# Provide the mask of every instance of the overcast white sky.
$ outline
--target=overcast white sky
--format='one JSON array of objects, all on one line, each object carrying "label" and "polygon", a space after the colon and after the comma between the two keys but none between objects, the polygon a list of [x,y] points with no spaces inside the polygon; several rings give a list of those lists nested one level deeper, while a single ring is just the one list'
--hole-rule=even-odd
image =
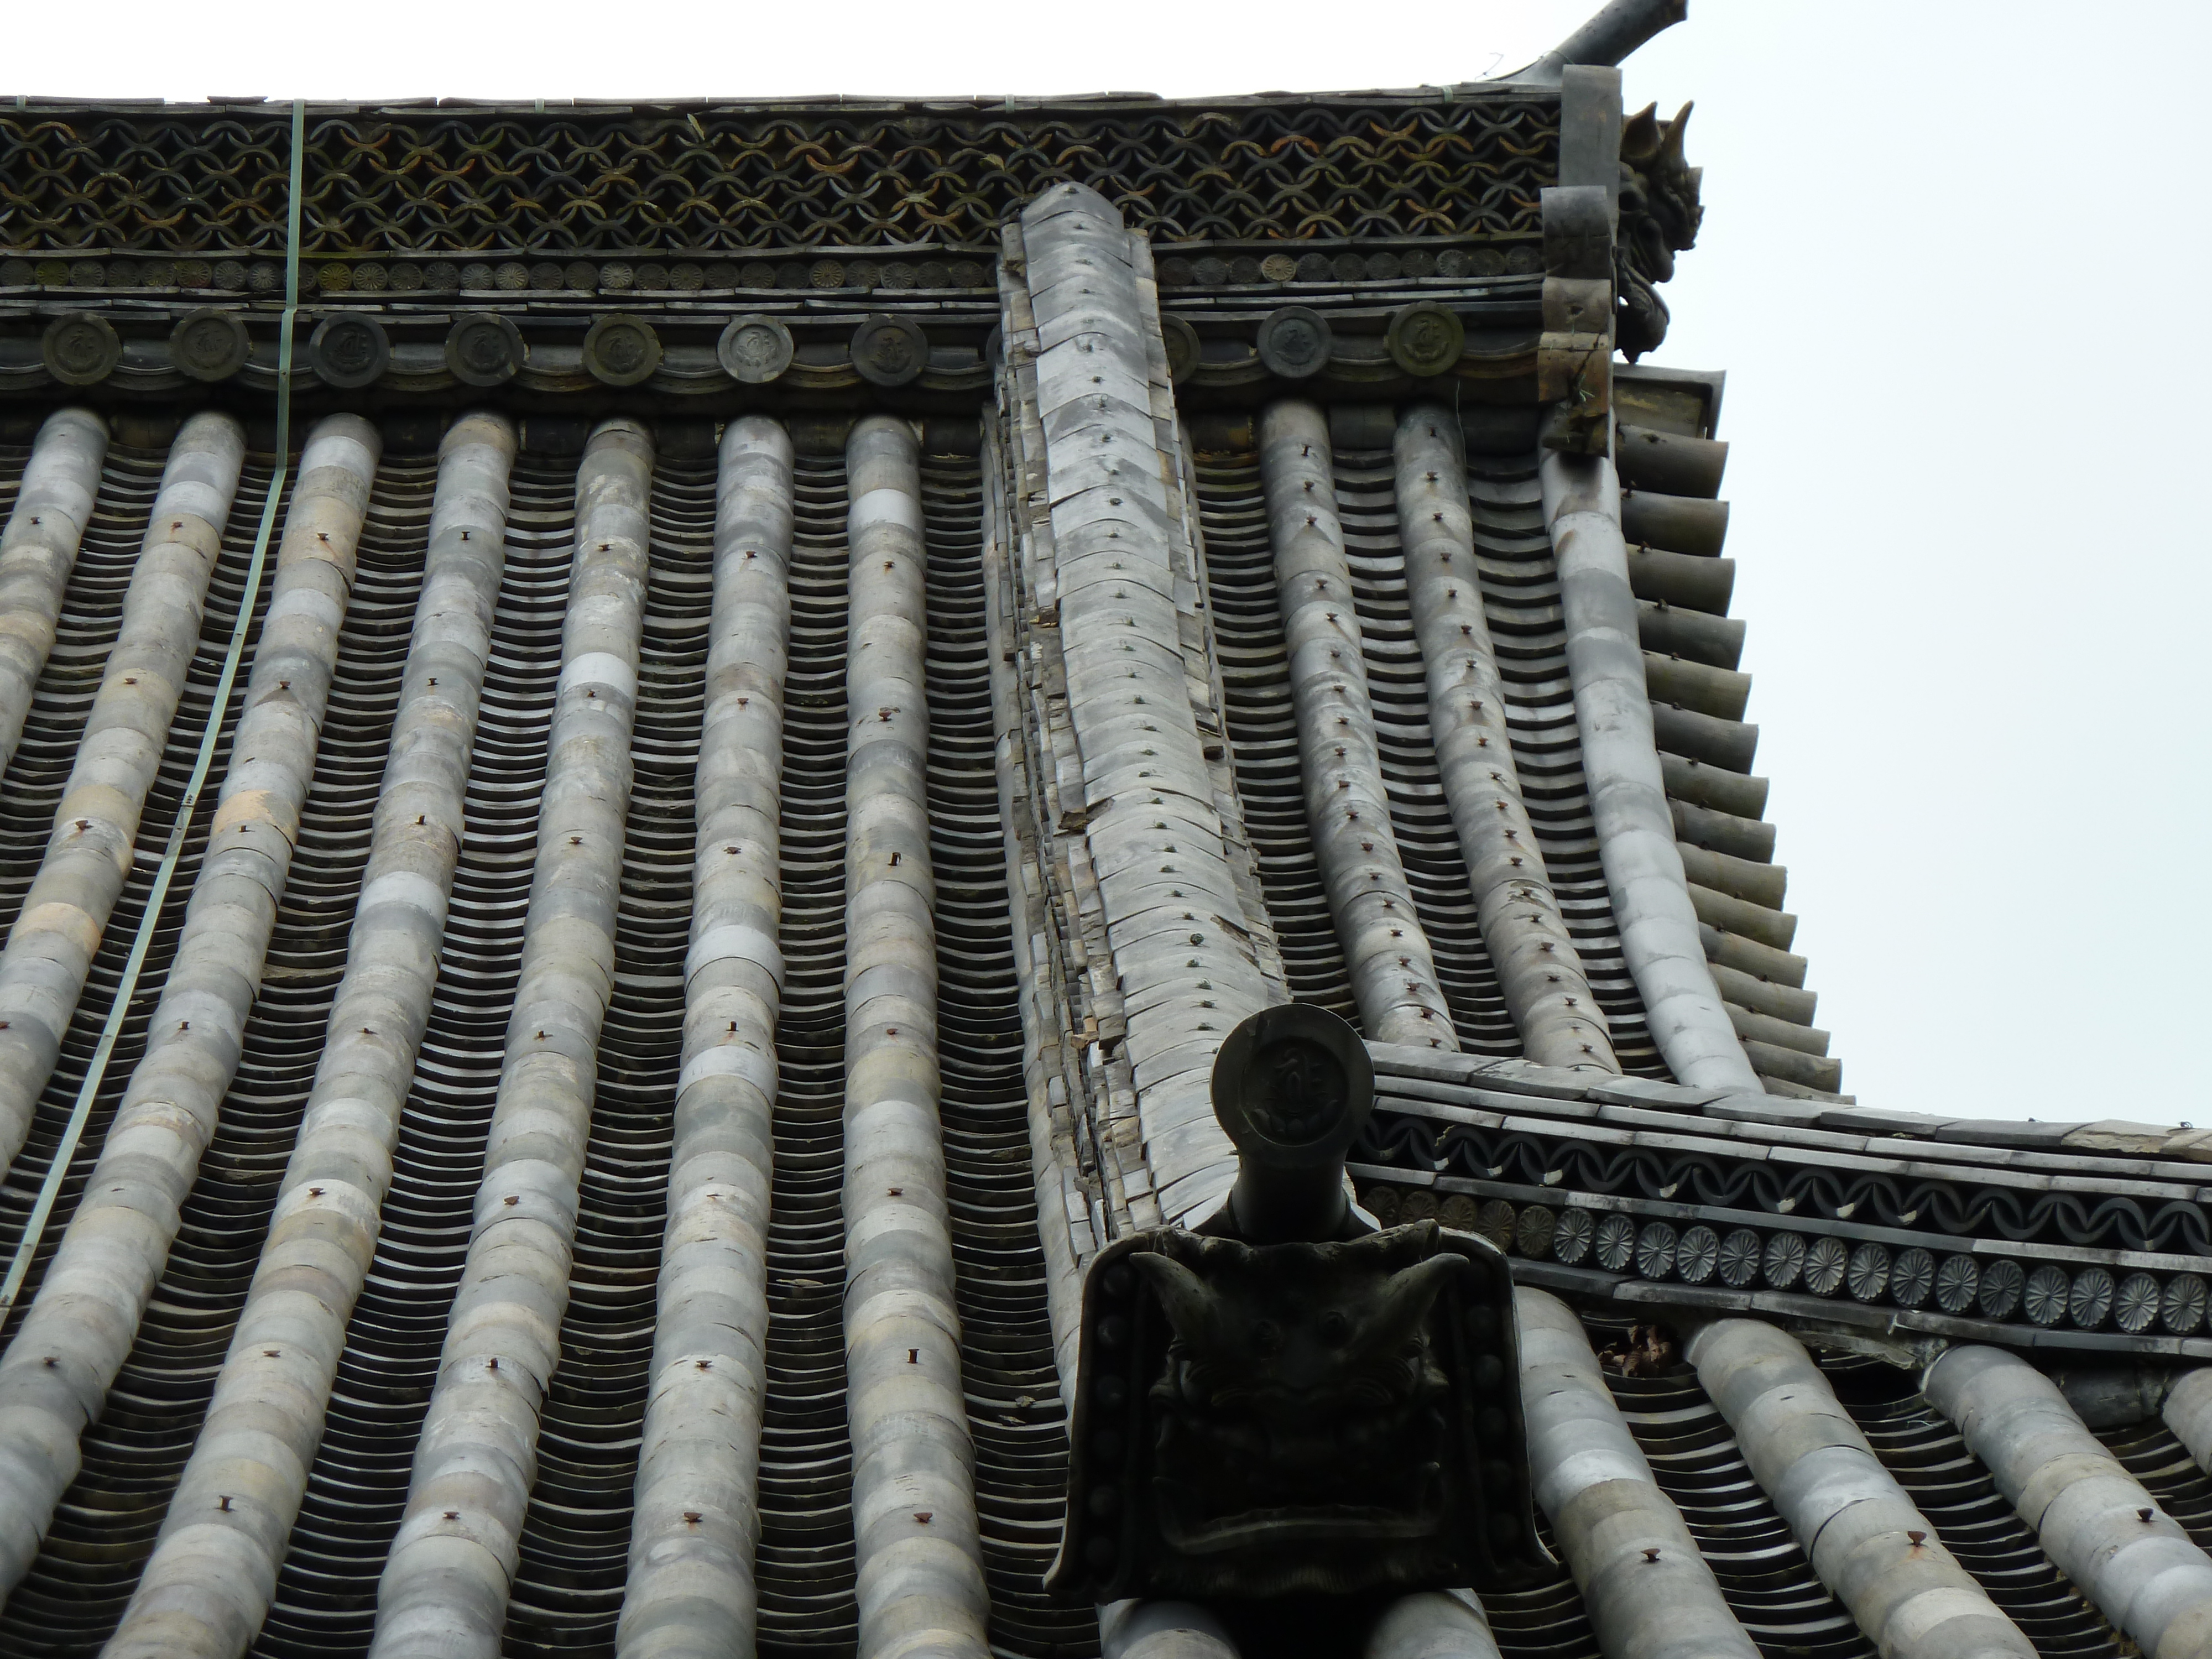
[{"label": "overcast white sky", "polygon": [[[1989,1115],[2212,1121],[2198,1024],[2212,981],[2204,681],[2212,603],[2195,391],[2205,379],[2204,327],[2190,286],[2207,264],[2205,88],[2212,74],[2212,8],[2197,0],[1692,0],[1693,15],[1627,65],[1630,103],[1697,101],[1689,153],[1705,167],[1706,232],[1670,289],[1675,331],[1656,361],[1725,370],[1738,613],[1752,624],[1746,661],[1800,937],[1850,1089],[1866,1104]],[[1039,4],[994,0],[734,6],[674,0],[358,9],[240,0],[192,12],[164,0],[108,0],[98,9],[21,6],[9,16],[5,91],[109,96],[529,97],[1152,90],[1171,95],[1451,82],[1512,70],[1566,33],[1598,0],[1396,0],[1373,5]]]}]

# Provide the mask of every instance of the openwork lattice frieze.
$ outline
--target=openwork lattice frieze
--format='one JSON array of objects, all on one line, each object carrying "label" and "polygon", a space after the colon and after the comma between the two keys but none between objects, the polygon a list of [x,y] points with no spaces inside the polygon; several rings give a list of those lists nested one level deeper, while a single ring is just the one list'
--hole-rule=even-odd
[{"label": "openwork lattice frieze", "polygon": [[[1109,198],[1131,224],[1164,241],[1261,241],[1343,238],[1526,236],[1539,231],[1539,192],[1556,174],[1557,102],[1522,94],[1459,102],[1063,106],[1042,112],[893,106],[874,111],[689,109],[469,112],[406,109],[309,115],[301,251],[311,255],[647,253],[679,248],[698,258],[765,250],[994,246],[1001,224],[1048,184],[1079,179]],[[0,112],[0,246],[18,252],[280,255],[284,246],[290,150],[289,108],[271,104],[265,113]]]}]

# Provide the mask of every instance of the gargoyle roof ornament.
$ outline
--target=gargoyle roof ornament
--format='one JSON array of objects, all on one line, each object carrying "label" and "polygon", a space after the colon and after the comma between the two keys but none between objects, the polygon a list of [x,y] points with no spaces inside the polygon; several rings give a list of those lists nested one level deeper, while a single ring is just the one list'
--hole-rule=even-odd
[{"label": "gargoyle roof ornament", "polygon": [[1197,1230],[1159,1228],[1121,1238],[1096,1256],[1086,1276],[1066,1532],[1048,1583],[1056,1593],[1102,1602],[1133,1595],[1235,1600],[1297,1593],[1338,1595],[1520,1584],[1547,1565],[1531,1510],[1510,1279],[1503,1255],[1486,1240],[1424,1222],[1379,1231],[1344,1198],[1344,1158],[1372,1108],[1372,1068],[1358,1033],[1327,1010],[1291,1004],[1250,1016],[1224,1041],[1212,1075],[1215,1114],[1240,1151],[1240,1176],[1228,1200]]},{"label": "gargoyle roof ornament", "polygon": [[1627,119],[1622,130],[1619,241],[1621,267],[1621,307],[1618,324],[1620,349],[1632,361],[1663,342],[1670,314],[1656,285],[1674,276],[1675,253],[1693,247],[1703,216],[1700,198],[1702,169],[1687,164],[1683,143],[1692,105],[1686,103],[1673,120],[1661,122],[1652,104]]}]

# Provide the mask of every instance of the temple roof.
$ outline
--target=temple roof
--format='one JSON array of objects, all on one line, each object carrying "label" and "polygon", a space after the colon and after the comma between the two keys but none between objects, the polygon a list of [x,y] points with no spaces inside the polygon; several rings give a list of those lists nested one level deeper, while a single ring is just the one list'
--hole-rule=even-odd
[{"label": "temple roof", "polygon": [[1511,1267],[1533,1493],[1555,1567],[1516,1591],[1408,1599],[1394,1629],[1432,1656],[2194,1654],[2212,1639],[2211,1133],[2106,1118],[2022,1123],[1984,1099],[1923,1115],[1850,1096],[1795,943],[1733,598],[1722,432],[1723,374],[1612,361],[1665,326],[1656,289],[1697,223],[1682,137],[1572,55],[1529,79],[1343,97],[304,107],[301,240],[289,249],[292,106],[20,104],[0,118],[0,1647],[11,1653],[897,1652],[885,1606],[927,1607],[949,1650],[1030,1659],[1226,1650],[1208,1613],[1054,1600],[1085,1267],[1113,1240],[1213,1215],[1237,1169],[1208,1094],[1221,1036],[1249,1012],[1295,999],[1358,1029],[1377,1086],[1348,1175],[1365,1218],[1486,1237]]}]

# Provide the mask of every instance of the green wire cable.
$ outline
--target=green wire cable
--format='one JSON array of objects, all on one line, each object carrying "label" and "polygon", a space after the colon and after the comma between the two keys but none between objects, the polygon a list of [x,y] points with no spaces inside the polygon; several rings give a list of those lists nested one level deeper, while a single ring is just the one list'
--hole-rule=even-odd
[{"label": "green wire cable", "polygon": [[279,325],[275,439],[276,464],[261,514],[241,600],[196,758],[99,1042],[0,1290],[0,1328],[3,1328],[17,1301],[70,1170],[124,1025],[219,745],[263,584],[267,556],[289,475],[291,386],[297,304],[305,127],[304,100],[294,100],[292,113],[285,304]]},{"label": "green wire cable", "polygon": [[[300,265],[299,256],[303,208],[303,169],[305,136],[305,100],[295,100],[292,111],[286,269],[285,306],[280,319],[276,444],[280,478],[289,457],[289,420],[295,331],[299,296]],[[270,524],[265,516],[260,538],[265,546]]]}]

